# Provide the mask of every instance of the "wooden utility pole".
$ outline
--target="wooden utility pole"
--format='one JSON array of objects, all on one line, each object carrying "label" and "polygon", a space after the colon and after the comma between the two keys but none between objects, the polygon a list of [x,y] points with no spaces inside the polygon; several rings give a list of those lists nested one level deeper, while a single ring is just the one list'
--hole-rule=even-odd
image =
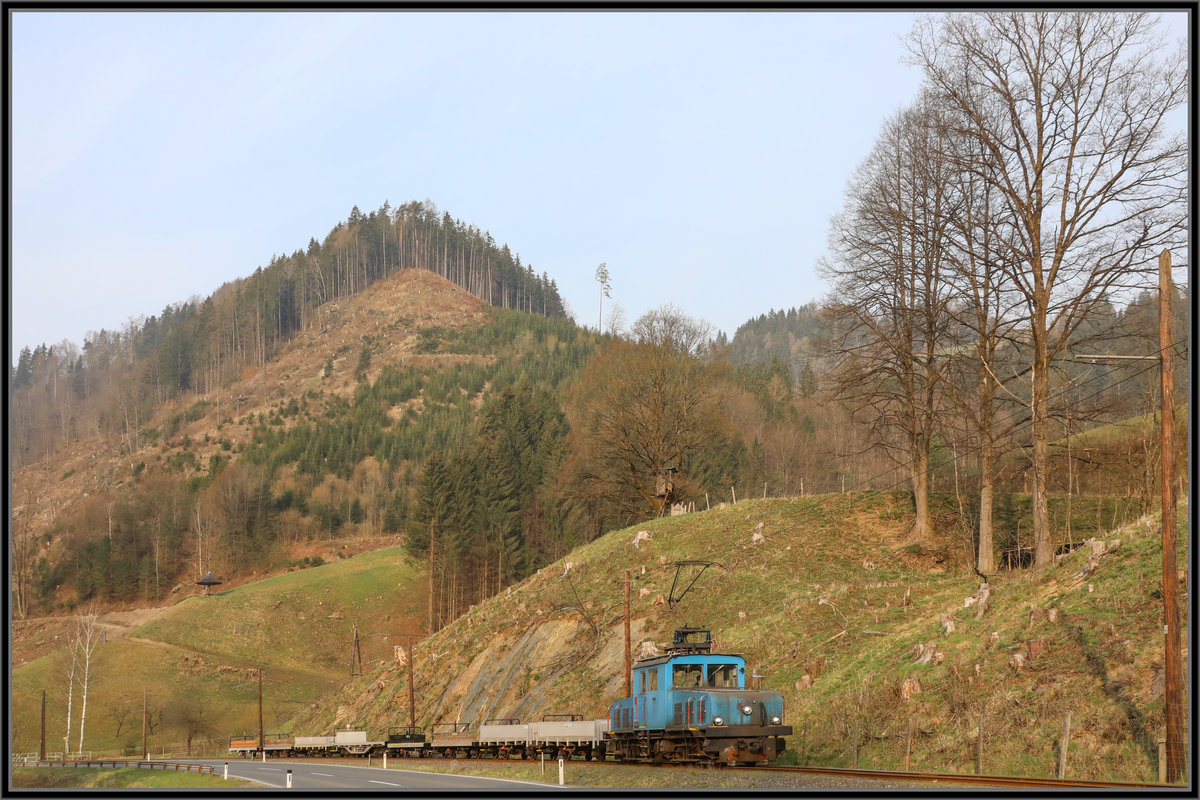
[{"label": "wooden utility pole", "polygon": [[409,668],[408,681],[408,688],[410,711],[410,723],[415,729],[416,725],[415,711],[414,678],[414,668],[415,654],[413,637],[409,636],[409,641],[408,664]]},{"label": "wooden utility pole", "polygon": [[142,746],[143,759],[148,760],[147,737],[147,691],[144,686],[143,697],[143,748]]},{"label": "wooden utility pole", "polygon": [[352,649],[349,672],[350,676],[362,675],[363,674],[360,644],[358,633],[357,625],[353,625],[353,638]]},{"label": "wooden utility pole", "polygon": [[[1163,567],[1162,586],[1165,647],[1165,675],[1164,708],[1166,719],[1166,741],[1167,783],[1179,782],[1186,760],[1183,690],[1183,669],[1180,618],[1178,606],[1178,564],[1176,522],[1176,492],[1174,435],[1175,405],[1173,321],[1172,307],[1173,287],[1169,249],[1159,255],[1160,322],[1159,329],[1160,349],[1157,357],[1160,362],[1160,376],[1162,500],[1161,523]],[[1156,356],[1087,355],[1076,358],[1094,362],[1100,360],[1150,360]]]},{"label": "wooden utility pole", "polygon": [[625,570],[625,607],[624,624],[625,646],[624,652],[625,674],[625,697],[632,696],[631,663],[630,605],[630,570]]},{"label": "wooden utility pole", "polygon": [[1173,289],[1169,250],[1164,250],[1159,256],[1161,392],[1162,439],[1161,454],[1162,507],[1161,514],[1163,569],[1163,592],[1165,651],[1165,707],[1167,750],[1167,783],[1178,783],[1185,759],[1184,747],[1181,654],[1181,636],[1178,607],[1178,565],[1176,535],[1176,500],[1174,468],[1174,425],[1175,407],[1172,299]]},{"label": "wooden utility pole", "polygon": [[259,729],[258,746],[259,751],[264,751],[264,742],[262,716],[263,707],[262,700],[262,668],[258,668],[258,725]]},{"label": "wooden utility pole", "polygon": [[46,727],[46,693],[44,689],[42,694],[41,717],[41,735],[39,751],[39,761],[46,761],[45,743]]}]

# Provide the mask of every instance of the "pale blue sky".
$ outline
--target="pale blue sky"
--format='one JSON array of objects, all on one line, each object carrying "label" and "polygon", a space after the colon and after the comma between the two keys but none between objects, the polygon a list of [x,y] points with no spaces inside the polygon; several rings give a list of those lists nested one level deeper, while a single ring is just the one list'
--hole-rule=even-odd
[{"label": "pale blue sky", "polygon": [[826,292],[814,269],[847,182],[870,148],[884,119],[916,96],[919,74],[899,61],[915,15],[905,12],[371,12],[167,12],[18,12],[11,15],[12,155],[12,350],[68,339],[80,346],[87,334],[201,295],[322,237],[356,205],[363,211],[425,198],[519,252],[523,262],[553,277],[578,322],[596,327],[600,308],[594,268],[607,262],[613,298],[629,319],[669,301],[732,335],[740,323],[769,310],[805,304]]}]

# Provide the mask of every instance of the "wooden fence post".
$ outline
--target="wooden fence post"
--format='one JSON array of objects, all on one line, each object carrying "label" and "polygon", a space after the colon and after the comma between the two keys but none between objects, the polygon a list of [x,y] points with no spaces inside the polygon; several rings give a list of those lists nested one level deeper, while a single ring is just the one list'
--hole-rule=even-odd
[{"label": "wooden fence post", "polygon": [[906,745],[904,765],[904,771],[908,773],[910,764],[911,745],[912,729],[913,725],[911,715],[908,720],[906,739]]},{"label": "wooden fence post", "polygon": [[976,753],[976,775],[982,775],[983,728],[983,715],[981,712],[979,718]]},{"label": "wooden fence post", "polygon": [[859,765],[859,750],[860,728],[860,721],[856,718],[854,729],[853,752],[853,768],[857,769]]},{"label": "wooden fence post", "polygon": [[1058,779],[1065,779],[1068,744],[1069,746],[1070,724],[1071,712],[1066,712],[1064,719],[1064,725],[1062,738],[1060,746],[1060,750],[1058,770]]}]

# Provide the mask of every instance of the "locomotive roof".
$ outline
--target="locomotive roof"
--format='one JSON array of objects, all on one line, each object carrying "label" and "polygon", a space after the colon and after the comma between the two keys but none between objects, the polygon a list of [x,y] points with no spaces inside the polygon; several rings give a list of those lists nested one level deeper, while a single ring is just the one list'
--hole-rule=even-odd
[{"label": "locomotive roof", "polygon": [[707,663],[714,660],[729,659],[738,659],[744,661],[744,655],[737,653],[668,653],[639,660],[634,663],[634,668],[657,665],[677,660],[682,661],[686,660],[690,663]]}]

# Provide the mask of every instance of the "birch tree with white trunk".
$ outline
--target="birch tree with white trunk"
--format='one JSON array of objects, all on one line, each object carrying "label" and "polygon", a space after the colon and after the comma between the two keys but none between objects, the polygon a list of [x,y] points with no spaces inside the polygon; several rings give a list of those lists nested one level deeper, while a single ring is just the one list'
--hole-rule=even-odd
[{"label": "birch tree with white trunk", "polygon": [[81,659],[82,674],[79,678],[82,698],[81,703],[78,753],[83,753],[86,719],[89,691],[92,675],[94,652],[101,639],[101,628],[95,611],[90,611],[76,619],[75,646]]}]

